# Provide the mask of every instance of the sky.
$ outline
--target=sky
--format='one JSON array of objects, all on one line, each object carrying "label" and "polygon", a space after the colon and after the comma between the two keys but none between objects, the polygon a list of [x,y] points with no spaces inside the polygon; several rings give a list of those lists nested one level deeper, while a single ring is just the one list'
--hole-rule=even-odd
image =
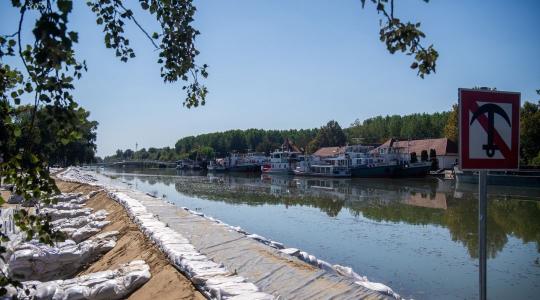
[{"label": "sky", "polygon": [[[70,23],[73,29],[79,32],[79,43],[75,47],[78,58],[86,60],[89,69],[76,84],[75,96],[79,104],[91,112],[90,118],[99,122],[97,133],[98,156],[110,155],[117,149],[158,147],[171,146],[180,138],[191,135],[233,129],[261,128],[268,129],[317,128],[334,119],[346,128],[357,119],[362,120],[379,115],[448,111],[457,100],[458,89],[479,86],[495,87],[500,90],[521,92],[522,102],[539,100],[534,90],[540,89],[540,1],[477,0],[441,1],[432,0],[428,3],[418,0],[396,1],[395,15],[405,21],[420,22],[427,37],[425,43],[434,45],[440,55],[437,65],[437,73],[421,79],[409,68],[413,58],[399,53],[391,55],[379,40],[379,18],[373,5],[368,3],[362,8],[359,0],[276,0],[270,1],[238,0],[218,1],[194,1],[197,8],[194,25],[202,34],[197,37],[196,46],[201,53],[197,58],[198,65],[209,64],[209,78],[204,82],[209,90],[206,106],[189,109],[182,106],[183,98],[182,83],[164,84],[161,78],[156,52],[143,34],[131,23],[125,28],[137,56],[126,64],[119,61],[111,50],[104,47],[102,30],[95,24],[95,17],[82,1],[76,1]],[[10,34],[16,31],[19,13],[9,7],[10,1],[2,0],[0,4],[0,34]],[[151,15],[141,10],[136,0],[125,0],[126,6],[133,9],[138,20],[150,32],[157,31],[157,24]],[[33,21],[28,17],[24,25],[29,38]]]}]

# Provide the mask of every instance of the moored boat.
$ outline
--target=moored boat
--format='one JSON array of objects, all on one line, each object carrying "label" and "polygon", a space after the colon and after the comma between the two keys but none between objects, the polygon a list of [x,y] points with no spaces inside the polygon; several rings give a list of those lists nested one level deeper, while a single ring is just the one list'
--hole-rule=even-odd
[{"label": "moored boat", "polygon": [[273,174],[294,174],[294,171],[299,163],[305,160],[305,157],[300,150],[295,146],[287,139],[286,139],[282,145],[281,148],[271,153],[269,162],[262,165],[260,170],[264,173]]},{"label": "moored boat", "polygon": [[248,154],[231,153],[228,157],[214,160],[209,163],[208,170],[212,172],[258,172],[261,170],[261,166],[265,164],[268,159],[263,154],[257,153],[246,153]]},{"label": "moored boat", "polygon": [[302,176],[325,177],[350,177],[351,173],[349,167],[349,159],[343,156],[341,157],[330,158],[320,161],[321,160],[316,161],[306,160],[300,162],[293,172],[296,175]]},{"label": "moored boat", "polygon": [[431,169],[432,163],[427,161],[423,161],[419,162],[409,162],[405,164],[402,164],[397,167],[394,172],[394,177],[423,177],[429,174]]}]

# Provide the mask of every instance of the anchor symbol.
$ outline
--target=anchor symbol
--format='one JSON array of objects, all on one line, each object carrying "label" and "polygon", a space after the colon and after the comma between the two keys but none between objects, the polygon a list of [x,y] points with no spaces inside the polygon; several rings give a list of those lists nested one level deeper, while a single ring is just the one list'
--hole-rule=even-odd
[{"label": "anchor symbol", "polygon": [[499,147],[493,143],[493,139],[495,131],[494,124],[494,117],[495,113],[496,113],[506,120],[507,124],[511,126],[511,123],[508,116],[504,110],[500,106],[490,103],[480,106],[474,113],[471,120],[470,125],[480,116],[487,112],[488,116],[487,140],[487,144],[482,145],[482,149],[486,151],[486,155],[489,157],[494,157],[495,151],[499,149]]}]

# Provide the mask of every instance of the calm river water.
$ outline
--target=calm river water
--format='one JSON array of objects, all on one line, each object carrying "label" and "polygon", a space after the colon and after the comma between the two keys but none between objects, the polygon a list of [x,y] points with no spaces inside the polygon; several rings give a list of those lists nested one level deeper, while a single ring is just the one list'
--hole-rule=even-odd
[{"label": "calm river water", "polygon": [[[300,248],[328,262],[352,267],[358,273],[366,276],[371,280],[387,284],[404,297],[418,299],[474,299],[478,297],[477,222],[477,201],[476,186],[455,186],[454,182],[430,178],[410,180],[360,179],[321,179],[262,175],[186,173],[168,169],[104,169],[102,173],[140,190],[164,197],[180,206],[186,206],[246,230],[283,243],[288,247]],[[488,188],[488,299],[537,299],[540,294],[540,189],[493,187]]]}]

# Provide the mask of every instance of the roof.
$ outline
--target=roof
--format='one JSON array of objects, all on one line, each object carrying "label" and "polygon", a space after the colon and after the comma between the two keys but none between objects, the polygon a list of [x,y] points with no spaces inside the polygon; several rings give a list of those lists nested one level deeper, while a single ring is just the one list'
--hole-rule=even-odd
[{"label": "roof", "polygon": [[415,152],[419,154],[424,150],[429,152],[431,148],[436,151],[436,155],[456,155],[458,152],[458,148],[456,143],[452,141],[447,138],[438,138],[436,139],[428,139],[404,141],[399,141],[395,139],[390,139],[380,146],[373,151],[377,151],[381,148],[393,147],[396,148],[407,148],[409,153]]},{"label": "roof", "polygon": [[330,157],[343,153],[345,149],[345,147],[323,147],[319,149],[314,153],[313,154],[314,156],[325,157]]},{"label": "roof", "polygon": [[285,138],[283,145],[282,143],[281,149],[293,152],[303,152],[287,138]]}]

